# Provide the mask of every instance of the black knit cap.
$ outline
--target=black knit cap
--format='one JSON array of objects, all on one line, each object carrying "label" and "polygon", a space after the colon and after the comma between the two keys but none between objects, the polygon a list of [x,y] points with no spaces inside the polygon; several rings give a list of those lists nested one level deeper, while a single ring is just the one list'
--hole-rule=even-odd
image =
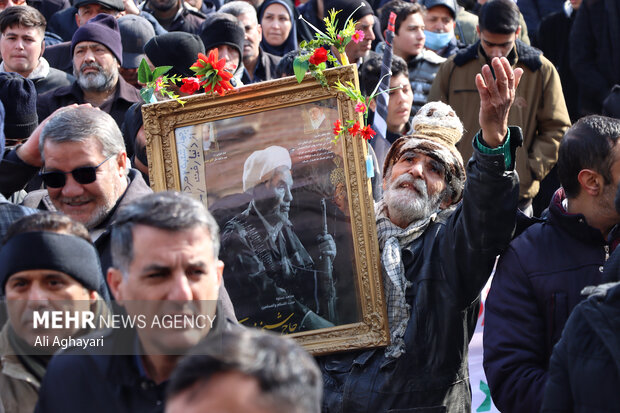
[{"label": "black knit cap", "polygon": [[106,46],[117,59],[120,64],[122,64],[122,45],[120,33],[117,21],[115,17],[111,15],[101,13],[91,19],[74,33],[71,43],[71,56],[73,56],[74,50],[77,44],[85,41],[96,42]]},{"label": "black knit cap", "polygon": [[7,140],[20,140],[28,138],[38,125],[38,118],[36,108],[37,93],[32,81],[23,77],[16,73],[8,72],[4,72],[0,74],[0,100],[3,104],[5,109],[4,128],[4,134]]},{"label": "black knit cap", "polygon": [[208,15],[207,16],[201,27],[200,36],[204,44],[205,50],[208,51],[221,45],[227,45],[233,47],[238,51],[240,58],[239,65],[243,59],[243,47],[245,35],[244,29],[235,17],[229,14],[216,12]]},{"label": "black knit cap", "polygon": [[171,32],[155,36],[144,45],[144,52],[153,65],[157,67],[162,66],[174,66],[167,75],[194,76],[194,72],[189,69],[196,61],[198,57],[198,53],[205,53],[205,48],[201,39],[196,35],[184,32]]},{"label": "black knit cap", "polygon": [[336,26],[340,30],[342,30],[346,21],[351,14],[357,9],[351,18],[355,21],[357,21],[366,16],[372,14],[374,15],[373,9],[369,5],[369,4],[360,0],[326,0],[325,5],[326,15],[329,10],[333,9],[342,11],[337,16],[338,21]]}]

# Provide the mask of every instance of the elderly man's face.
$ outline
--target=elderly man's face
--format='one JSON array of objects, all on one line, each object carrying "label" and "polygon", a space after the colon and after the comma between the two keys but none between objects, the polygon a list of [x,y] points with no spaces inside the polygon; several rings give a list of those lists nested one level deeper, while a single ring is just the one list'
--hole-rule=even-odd
[{"label": "elderly man's face", "polygon": [[5,289],[9,322],[17,335],[32,346],[38,336],[51,335],[63,338],[75,333],[77,329],[67,331],[56,329],[47,331],[40,327],[33,329],[33,311],[41,312],[53,310],[84,311],[89,310],[90,300],[95,298],[95,293],[88,290],[72,277],[60,271],[40,269],[42,270],[27,270],[13,274],[8,278]]},{"label": "elderly man's face", "polygon": [[447,186],[445,180],[445,169],[442,163],[427,155],[411,150],[405,150],[392,168],[391,174],[384,178],[383,186],[384,190],[384,200],[387,206],[390,218],[395,224],[405,228],[412,222],[426,217],[441,208],[446,208],[450,202],[443,200]]},{"label": "elderly man's face", "polygon": [[357,43],[352,41],[347,44],[345,51],[350,62],[353,63],[359,59],[365,57],[370,51],[372,46],[372,42],[376,39],[373,31],[374,21],[374,16],[372,13],[361,18],[356,24],[355,29],[363,32],[364,36],[363,40]]},{"label": "elderly man's face", "polygon": [[244,13],[238,16],[238,20],[244,27],[245,34],[243,52],[243,60],[257,58],[258,56],[260,42],[262,38],[262,28],[258,23],[256,16]]},{"label": "elderly man's face", "polygon": [[273,224],[282,221],[288,220],[290,205],[293,198],[291,192],[293,181],[290,169],[284,165],[275,169],[271,177],[268,181],[257,186],[254,190],[254,201],[258,209],[265,218]]},{"label": "elderly man's face", "polygon": [[[82,142],[69,142],[57,143],[46,141],[43,149],[45,165],[45,171],[56,171],[65,172],[65,184],[59,188],[48,187],[48,194],[55,207],[73,219],[84,224],[90,229],[102,222],[114,206],[127,187],[126,166],[126,155],[123,151],[107,160],[103,153],[102,145],[96,138],[90,138]],[[96,181],[83,185],[76,181],[70,172],[77,168],[100,165],[96,170]]]},{"label": "elderly man's face", "polygon": [[116,87],[118,79],[120,65],[110,50],[102,44],[95,42],[86,41],[78,43],[75,47],[73,56],[74,74],[80,87],[86,91],[99,92],[108,91]]},{"label": "elderly man's face", "polygon": [[84,25],[89,20],[99,14],[108,14],[116,16],[118,13],[118,11],[111,9],[105,7],[101,5],[96,3],[88,4],[79,7],[77,12],[75,16],[77,26],[80,27]]},{"label": "elderly man's face", "polygon": [[[224,264],[214,256],[211,237],[207,229],[201,226],[179,231],[170,231],[143,225],[137,225],[132,229],[133,243],[133,257],[126,274],[115,268],[108,270],[108,282],[115,299],[122,303],[130,315],[146,314],[148,317],[154,314],[175,315],[208,314],[213,317],[221,283]],[[186,350],[193,346],[208,333],[208,329],[195,328],[166,329],[139,329],[141,342],[147,354],[155,354]]]}]

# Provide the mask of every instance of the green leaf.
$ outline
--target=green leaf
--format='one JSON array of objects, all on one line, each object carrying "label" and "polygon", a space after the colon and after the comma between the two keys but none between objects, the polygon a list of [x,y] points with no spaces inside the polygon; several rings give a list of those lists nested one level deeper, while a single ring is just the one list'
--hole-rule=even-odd
[{"label": "green leaf", "polygon": [[153,81],[153,78],[152,73],[145,59],[143,58],[139,66],[138,71],[138,81],[143,84],[146,84]]},{"label": "green leaf", "polygon": [[307,61],[302,62],[299,58],[296,58],[293,63],[293,67],[296,78],[299,84],[300,83],[301,83],[309,67],[309,62]]},{"label": "green leaf", "polygon": [[163,75],[172,69],[173,66],[162,66],[155,68],[152,75],[154,80],[155,79],[156,79]]},{"label": "green leaf", "polygon": [[145,102],[146,103],[152,103],[153,94],[154,92],[153,88],[144,88],[140,90],[140,94],[143,99]]}]

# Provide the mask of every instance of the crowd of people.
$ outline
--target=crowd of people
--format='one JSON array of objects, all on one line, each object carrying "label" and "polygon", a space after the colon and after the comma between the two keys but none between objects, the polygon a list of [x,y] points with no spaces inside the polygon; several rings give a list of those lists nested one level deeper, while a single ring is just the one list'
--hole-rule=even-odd
[{"label": "crowd of people", "polygon": [[[614,0],[368,0],[144,0],[0,0],[0,412],[252,412],[257,413],[472,412],[472,396],[467,353],[480,312],[481,289],[493,278],[485,305],[484,368],[493,402],[501,412],[613,412],[620,403],[620,252],[614,252],[620,240],[620,51],[613,46],[620,41],[620,4]],[[348,261],[342,238],[317,227],[316,248],[294,223],[299,222],[291,206],[304,180],[295,167],[296,158],[284,146],[255,147],[243,165],[243,207],[220,224],[203,203],[181,192],[151,191],[138,71],[143,59],[152,69],[170,65],[169,76],[189,77],[197,56],[217,49],[234,88],[292,75],[302,42],[311,40],[330,10],[340,10],[338,28],[351,15],[359,41],[346,44],[346,58],[358,68],[360,91],[368,97],[382,80],[383,53],[393,53],[384,133],[369,142],[377,173],[373,183],[374,209],[389,345],[312,357],[292,339],[242,325],[250,317],[278,320],[286,309],[301,331],[328,328],[355,321],[361,310],[348,308],[349,319],[337,313],[336,293],[359,286],[339,284],[335,268]],[[348,225],[345,169],[333,168],[331,204]],[[201,324],[154,328],[161,311],[184,322],[202,320]],[[379,101],[369,101],[369,124],[379,115]],[[177,95],[185,95],[179,86],[169,85]],[[123,328],[108,328],[110,320]]]}]

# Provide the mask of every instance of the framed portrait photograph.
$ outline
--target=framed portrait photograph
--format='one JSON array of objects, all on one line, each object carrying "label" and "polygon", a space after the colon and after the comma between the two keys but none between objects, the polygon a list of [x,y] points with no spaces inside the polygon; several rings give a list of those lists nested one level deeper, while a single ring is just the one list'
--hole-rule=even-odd
[{"label": "framed portrait photograph", "polygon": [[[143,111],[151,185],[155,191],[175,190],[187,193],[203,202],[220,226],[220,259],[225,263],[223,280],[241,324],[290,335],[314,355],[388,345],[389,333],[382,284],[372,196],[366,169],[367,142],[344,133],[335,142],[332,131],[336,120],[362,120],[351,99],[334,88],[324,88],[308,74],[300,84],[292,76],[242,87],[221,96],[203,94],[184,98],[184,106],[172,100],[144,105]],[[351,65],[325,71],[329,85],[336,81],[357,83],[356,67]]]}]

